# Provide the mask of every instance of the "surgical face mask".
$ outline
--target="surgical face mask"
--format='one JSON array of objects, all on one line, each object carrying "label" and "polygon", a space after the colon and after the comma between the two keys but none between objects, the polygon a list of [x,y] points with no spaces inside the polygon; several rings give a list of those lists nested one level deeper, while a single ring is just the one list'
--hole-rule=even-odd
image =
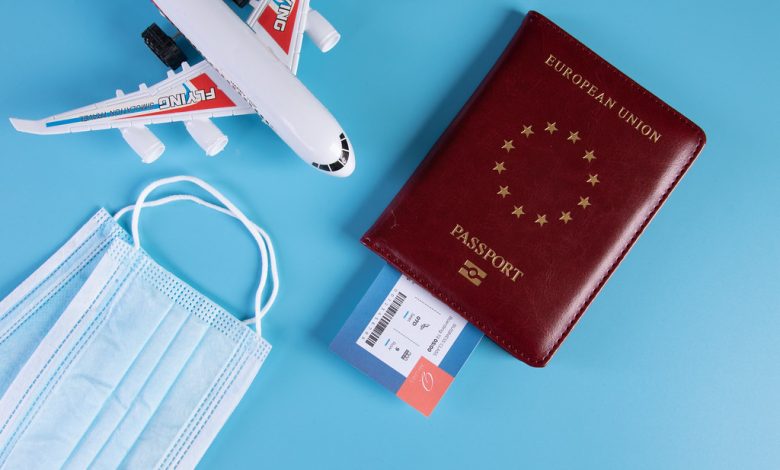
[{"label": "surgical face mask", "polygon": [[[104,210],[98,213],[60,250],[0,304],[0,330],[3,334],[0,411],[0,468],[129,468],[194,467],[248,388],[271,348],[261,336],[260,322],[277,296],[278,282],[274,252],[269,236],[246,218],[230,201],[205,183],[192,177],[176,177],[153,183],[142,192],[135,205],[116,214],[117,219],[132,209],[132,240]],[[236,217],[250,232],[260,248],[262,265],[253,318],[242,322],[154,262],[141,248],[138,227],[142,208],[187,199]],[[210,192],[223,206],[211,204],[189,195],[177,195],[146,203],[146,198],[156,187],[187,180]],[[267,301],[263,302],[267,282],[274,284]],[[246,323],[255,323],[254,331]]]},{"label": "surgical face mask", "polygon": [[130,237],[110,216],[104,209],[94,216],[67,242],[25,281],[0,303],[0,378],[0,396],[2,396],[23,365],[82,286],[112,241],[119,239],[129,243]]}]

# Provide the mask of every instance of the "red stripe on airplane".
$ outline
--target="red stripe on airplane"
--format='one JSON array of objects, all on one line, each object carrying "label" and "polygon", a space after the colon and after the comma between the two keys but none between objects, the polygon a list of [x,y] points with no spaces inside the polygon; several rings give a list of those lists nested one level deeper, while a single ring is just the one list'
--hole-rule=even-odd
[{"label": "red stripe on airplane", "polygon": [[295,27],[298,8],[302,0],[295,0],[291,10],[289,16],[284,24],[283,30],[276,30],[278,14],[269,4],[262,13],[258,19],[258,23],[263,27],[286,54],[289,54],[293,31]]},{"label": "red stripe on airplane", "polygon": [[173,114],[203,110],[212,109],[234,107],[235,103],[220,89],[217,86],[208,74],[204,73],[195,78],[190,81],[196,90],[209,90],[213,88],[215,91],[215,98],[211,100],[204,100],[190,105],[134,116],[130,116],[123,118],[126,119]]}]

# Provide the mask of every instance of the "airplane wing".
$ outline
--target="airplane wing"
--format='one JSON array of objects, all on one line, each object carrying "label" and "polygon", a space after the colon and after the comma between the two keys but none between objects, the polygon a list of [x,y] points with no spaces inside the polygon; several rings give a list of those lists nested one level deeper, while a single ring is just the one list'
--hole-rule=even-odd
[{"label": "airplane wing", "polygon": [[260,41],[270,49],[278,59],[288,67],[294,75],[297,71],[304,32],[308,33],[317,46],[324,52],[329,51],[340,40],[340,34],[316,11],[309,8],[309,0],[250,0],[254,9],[247,21],[248,25],[254,30]]},{"label": "airplane wing", "polygon": [[116,98],[36,121],[11,119],[12,124],[18,131],[35,134],[59,134],[116,128],[142,127],[147,124],[152,124],[182,121],[205,120],[210,118],[254,113],[255,111],[205,60],[192,67],[185,63],[180,73],[169,71],[166,79],[150,88],[142,84],[137,91],[126,94],[118,89]]}]

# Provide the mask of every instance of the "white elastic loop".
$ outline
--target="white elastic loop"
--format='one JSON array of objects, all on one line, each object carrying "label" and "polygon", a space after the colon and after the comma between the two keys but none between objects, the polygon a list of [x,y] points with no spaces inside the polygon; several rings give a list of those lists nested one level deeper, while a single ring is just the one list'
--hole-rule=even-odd
[{"label": "white elastic loop", "polygon": [[[179,176],[159,180],[146,187],[139,196],[135,204],[122,209],[115,214],[114,218],[118,220],[129,211],[133,211],[132,232],[135,248],[140,249],[139,224],[140,212],[143,208],[159,206],[173,202],[187,200],[233,217],[241,222],[250,232],[258,245],[261,256],[261,275],[257,291],[255,296],[254,317],[243,322],[247,324],[256,324],[256,330],[259,335],[261,331],[260,321],[267,313],[277,298],[279,286],[277,265],[275,252],[271,238],[265,231],[247,218],[242,212],[217,190],[198,178],[187,176]],[[146,199],[150,193],[159,187],[179,182],[190,182],[200,187],[211,194],[226,207],[223,207],[210,203],[192,195],[182,194],[169,196],[156,200],[147,202]],[[263,304],[262,299],[267,281],[269,264],[271,273],[272,290],[267,302]]]}]

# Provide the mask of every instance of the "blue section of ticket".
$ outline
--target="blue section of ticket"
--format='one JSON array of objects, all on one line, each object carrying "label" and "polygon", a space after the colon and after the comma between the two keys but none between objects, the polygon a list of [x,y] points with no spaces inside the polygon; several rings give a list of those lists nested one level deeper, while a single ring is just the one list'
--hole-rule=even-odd
[{"label": "blue section of ticket", "polygon": [[330,348],[360,370],[380,383],[426,415],[430,413],[484,335],[445,304],[387,264],[368,290],[331,344]]}]

